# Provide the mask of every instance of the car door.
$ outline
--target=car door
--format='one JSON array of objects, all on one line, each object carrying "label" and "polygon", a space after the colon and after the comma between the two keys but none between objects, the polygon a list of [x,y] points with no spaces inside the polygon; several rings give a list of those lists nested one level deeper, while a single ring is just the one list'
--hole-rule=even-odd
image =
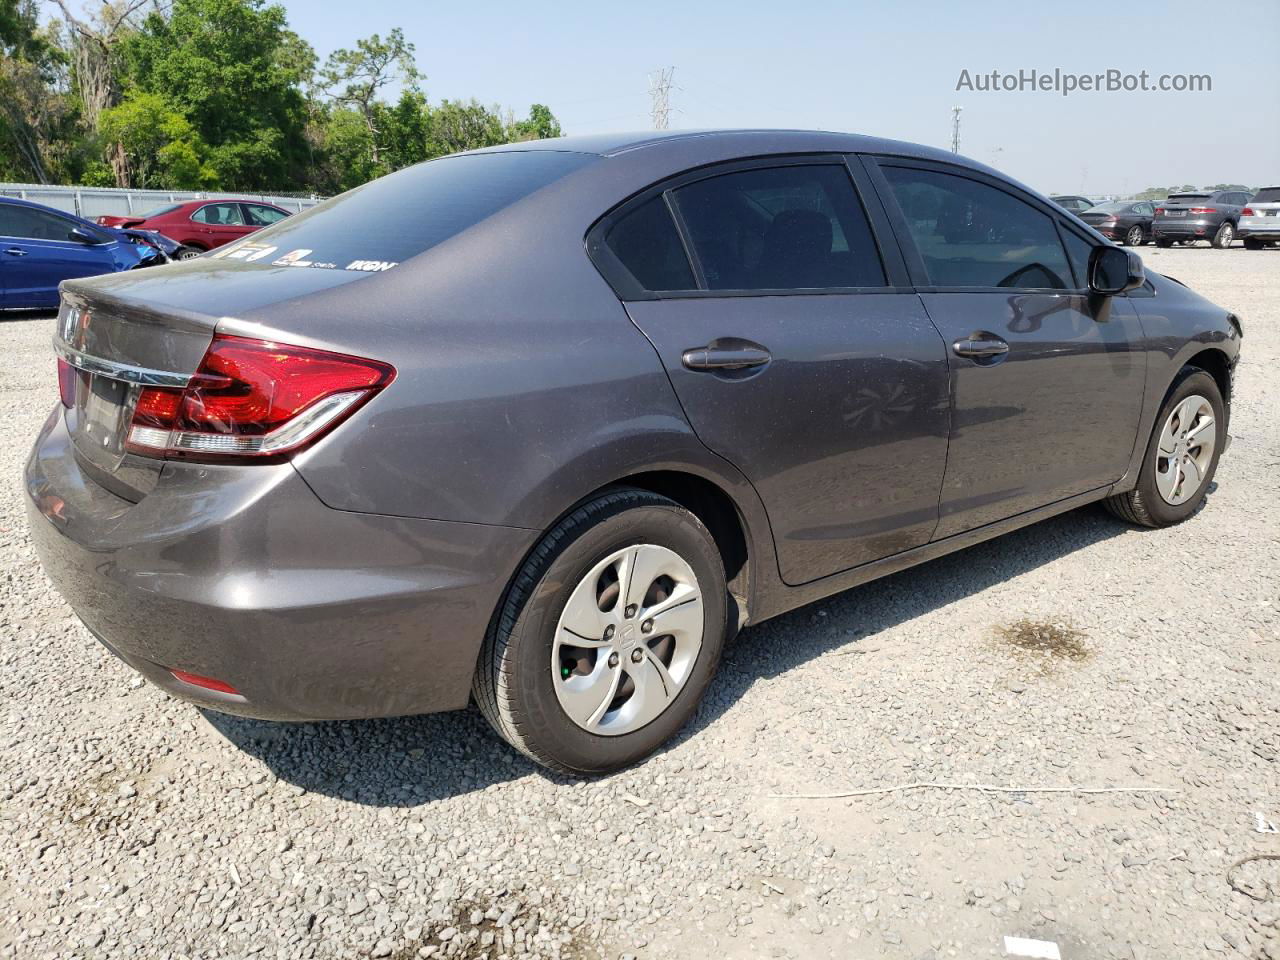
[{"label": "car door", "polygon": [[[588,245],[607,275],[612,264],[629,315],[655,346],[694,430],[708,447],[743,471],[759,492],[769,515],[782,577],[788,584],[805,582],[928,542],[937,521],[937,499],[945,463],[948,409],[945,347],[908,283],[896,249],[881,249],[843,157],[766,160],[706,169],[644,193],[594,228]],[[883,211],[872,205],[886,233]]]},{"label": "car door", "polygon": [[16,204],[0,204],[0,260],[3,264],[5,305],[11,307],[44,307],[58,305],[58,285],[62,280],[96,275],[117,270],[112,254],[114,243],[90,244],[71,239],[71,231],[83,225],[79,222],[49,211]]},{"label": "car door", "polygon": [[952,412],[948,458],[936,537],[942,538],[1102,487],[1119,479],[1127,469],[1136,436],[1145,378],[1145,362],[1138,314],[1126,298],[1090,295],[1085,274],[1093,241],[1045,204],[1003,181],[947,164],[882,158],[866,161],[884,198],[927,312],[950,347]]},{"label": "car door", "polygon": [[192,215],[191,220],[198,225],[197,230],[207,242],[209,249],[234,241],[253,231],[254,227],[248,226],[240,203],[228,201],[207,204],[196,210]]}]

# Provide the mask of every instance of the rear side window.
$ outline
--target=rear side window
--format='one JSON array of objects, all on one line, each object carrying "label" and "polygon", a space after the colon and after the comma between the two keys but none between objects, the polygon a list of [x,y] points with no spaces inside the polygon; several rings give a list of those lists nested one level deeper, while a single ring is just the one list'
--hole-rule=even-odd
[{"label": "rear side window", "polygon": [[249,225],[262,227],[271,225],[285,218],[288,214],[275,208],[259,204],[244,204],[243,206],[246,212]]},{"label": "rear side window", "polygon": [[1006,192],[965,177],[914,168],[884,166],[883,171],[891,187],[933,285],[945,287],[1000,287],[1020,289],[1065,289],[1073,286],[1070,268],[1054,222],[1047,214]]},{"label": "rear side window", "polygon": [[244,226],[244,220],[240,205],[236,203],[218,203],[202,206],[191,215],[191,220],[210,225],[225,225]]},{"label": "rear side window", "polygon": [[696,284],[674,222],[662,196],[656,196],[630,211],[608,230],[604,242],[643,288],[652,291],[674,291],[694,289]]},{"label": "rear side window", "polygon": [[256,246],[271,245],[275,257],[345,268],[349,264],[377,263],[383,268],[408,259],[450,238],[543,187],[599,159],[590,154],[534,150],[453,156],[421,163],[370,182],[252,234],[245,242]]},{"label": "rear side window", "polygon": [[673,192],[709,290],[764,290],[885,286],[885,276],[872,233],[845,167],[820,164],[751,169],[694,182]]}]

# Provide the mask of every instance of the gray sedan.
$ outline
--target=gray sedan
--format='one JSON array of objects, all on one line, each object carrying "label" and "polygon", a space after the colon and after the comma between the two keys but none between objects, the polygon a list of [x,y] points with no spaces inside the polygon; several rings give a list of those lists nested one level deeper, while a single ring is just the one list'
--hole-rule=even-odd
[{"label": "gray sedan", "polygon": [[606,772],[648,755],[686,723],[713,677],[724,642],[742,626],[1096,500],[1131,523],[1166,527],[1200,508],[1225,445],[1240,321],[1101,237],[1043,197],[985,167],[928,147],[835,133],[738,131],[571,138],[513,145],[435,160],[377,180],[202,258],[158,270],[65,283],[56,340],[61,398],[37,439],[25,472],[33,537],[48,574],[94,635],[165,691],[212,709],[282,720],[375,717],[462,708],[473,697],[500,735],[538,762],[572,773]]}]

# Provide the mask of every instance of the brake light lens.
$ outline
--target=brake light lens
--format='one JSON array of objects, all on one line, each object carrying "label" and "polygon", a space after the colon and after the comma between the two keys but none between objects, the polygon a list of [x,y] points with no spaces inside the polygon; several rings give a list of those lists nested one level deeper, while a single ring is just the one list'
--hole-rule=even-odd
[{"label": "brake light lens", "polygon": [[1247,216],[1251,217],[1257,215],[1251,208],[1246,206],[1242,211],[1241,216]]},{"label": "brake light lens", "polygon": [[274,458],[294,453],[319,439],[394,379],[395,369],[382,362],[316,349],[239,337],[215,335],[196,374],[185,388],[145,387],[137,398],[127,440],[128,449],[137,454],[207,460]]},{"label": "brake light lens", "polygon": [[1165,209],[1162,207],[1155,207],[1155,215],[1162,215],[1165,213]]},{"label": "brake light lens", "polygon": [[1217,212],[1216,208],[1208,207],[1192,207],[1188,212],[1195,214],[1211,214]]},{"label": "brake light lens", "polygon": [[78,371],[60,356],[57,360],[57,371],[60,399],[63,406],[69,409],[74,406]]}]

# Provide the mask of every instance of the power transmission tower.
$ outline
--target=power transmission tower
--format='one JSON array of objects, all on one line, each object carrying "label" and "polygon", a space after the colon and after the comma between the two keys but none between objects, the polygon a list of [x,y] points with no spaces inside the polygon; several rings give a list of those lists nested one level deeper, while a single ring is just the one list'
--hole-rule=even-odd
[{"label": "power transmission tower", "polygon": [[651,113],[653,129],[664,130],[668,128],[670,109],[670,96],[674,67],[661,69],[649,75],[649,91],[651,98]]},{"label": "power transmission tower", "polygon": [[958,154],[960,141],[960,114],[963,108],[955,105],[952,109],[952,129],[951,150],[954,154]]}]

